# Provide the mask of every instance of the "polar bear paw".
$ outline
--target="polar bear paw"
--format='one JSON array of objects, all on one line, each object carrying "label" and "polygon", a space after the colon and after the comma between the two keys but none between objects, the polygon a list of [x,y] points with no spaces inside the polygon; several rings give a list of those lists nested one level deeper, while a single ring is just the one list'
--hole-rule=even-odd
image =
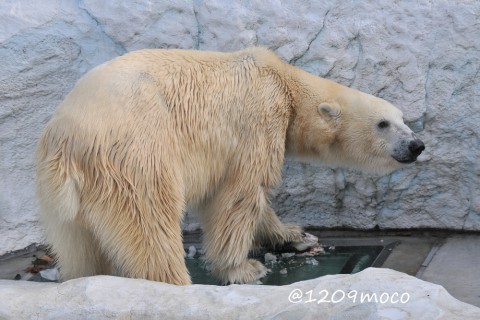
[{"label": "polar bear paw", "polygon": [[305,234],[303,230],[300,226],[296,225],[286,224],[285,227],[284,242],[287,243],[294,243],[303,241]]},{"label": "polar bear paw", "polygon": [[252,259],[248,259],[236,267],[232,267],[215,272],[220,279],[225,283],[232,284],[254,284],[260,279],[264,277],[267,273],[267,269],[261,262]]},{"label": "polar bear paw", "polygon": [[307,233],[303,233],[302,239],[298,241],[294,241],[290,244],[298,251],[304,251],[312,247],[317,246],[318,246],[318,238],[315,236],[311,234]]}]

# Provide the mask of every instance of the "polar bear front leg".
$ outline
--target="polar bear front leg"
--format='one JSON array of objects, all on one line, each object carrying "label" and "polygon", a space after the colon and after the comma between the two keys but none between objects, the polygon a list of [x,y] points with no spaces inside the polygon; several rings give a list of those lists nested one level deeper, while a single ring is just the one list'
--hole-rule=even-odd
[{"label": "polar bear front leg", "polygon": [[266,275],[267,269],[258,261],[248,258],[248,254],[252,246],[257,228],[267,204],[262,188],[258,186],[247,186],[242,189],[240,183],[233,182],[227,184],[219,191],[211,199],[203,208],[204,246],[206,259],[211,265],[213,274],[224,283],[252,283]]}]

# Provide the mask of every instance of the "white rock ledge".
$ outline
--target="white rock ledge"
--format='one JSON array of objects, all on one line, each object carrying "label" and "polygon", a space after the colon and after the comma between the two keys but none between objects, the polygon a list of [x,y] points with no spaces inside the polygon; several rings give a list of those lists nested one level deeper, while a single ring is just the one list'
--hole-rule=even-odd
[{"label": "white rock ledge", "polygon": [[[203,285],[194,285],[182,287],[143,280],[101,276],[78,279],[59,284],[4,280],[0,281],[0,319],[363,319],[480,319],[480,308],[456,300],[444,288],[389,269],[369,268],[357,274],[327,276],[282,287],[247,285],[215,286]],[[376,295],[378,302],[365,300],[365,294]],[[331,302],[317,303],[322,297]],[[298,294],[303,293],[303,297],[295,296],[291,292]],[[360,302],[363,294],[364,302]],[[289,299],[298,301],[293,303]]]}]

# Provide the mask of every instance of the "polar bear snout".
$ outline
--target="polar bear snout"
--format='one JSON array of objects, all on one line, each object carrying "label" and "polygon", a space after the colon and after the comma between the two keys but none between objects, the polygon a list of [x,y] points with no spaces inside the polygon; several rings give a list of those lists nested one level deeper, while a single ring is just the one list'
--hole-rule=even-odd
[{"label": "polar bear snout", "polygon": [[412,140],[404,140],[400,142],[398,146],[394,149],[394,153],[392,156],[394,159],[401,163],[407,164],[412,163],[417,160],[417,157],[425,150],[425,146],[423,142],[415,136]]},{"label": "polar bear snout", "polygon": [[413,157],[416,159],[422,152],[424,149],[425,151],[425,146],[423,142],[419,139],[416,139],[409,142],[408,149]]}]

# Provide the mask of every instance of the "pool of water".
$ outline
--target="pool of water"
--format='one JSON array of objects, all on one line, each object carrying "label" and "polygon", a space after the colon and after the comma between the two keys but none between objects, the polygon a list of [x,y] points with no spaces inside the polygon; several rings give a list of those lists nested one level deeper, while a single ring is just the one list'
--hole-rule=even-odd
[{"label": "pool of water", "polygon": [[[318,249],[322,249],[309,256],[313,251],[302,253],[288,253],[289,248],[282,248],[283,252],[269,252],[271,258],[266,262],[264,258],[267,251],[261,251],[251,257],[264,263],[270,271],[267,276],[261,279],[261,284],[272,285],[285,285],[326,275],[339,274],[350,274],[358,272],[368,267],[381,267],[390,253],[401,242],[395,239],[365,238],[330,238],[321,240]],[[23,271],[36,266],[35,257],[41,257],[45,254],[45,250],[35,249],[38,251],[19,252],[15,258],[7,256],[0,260],[0,279],[19,279],[35,281],[47,281],[38,273],[33,275]],[[212,276],[202,258],[202,250],[195,250],[195,259],[186,259],[186,263],[194,284],[210,284],[219,285],[220,283]],[[189,246],[200,248],[201,242],[191,242]],[[47,268],[54,268],[53,261]],[[276,261],[271,261],[272,254]]]},{"label": "pool of water", "polygon": [[[341,274],[352,274],[374,265],[383,251],[385,251],[385,247],[380,245],[364,245],[360,246],[338,246],[325,248],[325,253],[314,256],[302,256],[296,255],[289,257],[279,254],[275,254],[276,258],[276,262],[269,261],[265,262],[262,255],[253,256],[264,263],[271,271],[267,276],[261,279],[262,284],[269,285],[285,285],[300,281],[311,279],[326,275]],[[202,259],[187,259],[186,263],[194,284],[219,284],[219,282],[213,277]]]}]

